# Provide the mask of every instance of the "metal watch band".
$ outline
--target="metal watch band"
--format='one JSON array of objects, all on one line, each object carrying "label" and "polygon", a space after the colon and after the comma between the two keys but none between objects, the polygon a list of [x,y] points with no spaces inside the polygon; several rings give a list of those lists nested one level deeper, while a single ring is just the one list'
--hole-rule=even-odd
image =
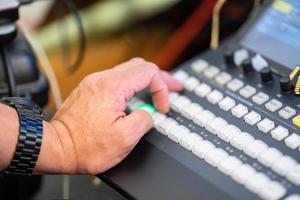
[{"label": "metal watch band", "polygon": [[13,97],[5,97],[0,100],[0,102],[15,108],[18,114],[20,124],[18,141],[14,155],[9,167],[2,172],[1,173],[2,176],[9,174],[26,175],[32,175],[35,165],[37,161],[41,146],[42,141],[43,127],[43,118],[40,107],[30,100],[29,99]]}]

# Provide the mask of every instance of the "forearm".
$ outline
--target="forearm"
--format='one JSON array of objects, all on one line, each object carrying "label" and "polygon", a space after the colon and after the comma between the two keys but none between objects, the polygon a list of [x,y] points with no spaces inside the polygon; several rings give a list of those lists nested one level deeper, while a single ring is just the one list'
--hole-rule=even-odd
[{"label": "forearm", "polygon": [[[35,173],[64,173],[65,169],[63,159],[64,161],[64,152],[58,135],[53,127],[50,123],[43,121],[43,138],[40,153],[36,165],[35,169]],[[15,109],[0,103],[0,122],[1,126],[0,133],[0,170],[2,171],[8,167],[13,157],[16,147],[18,141],[19,133],[19,119],[17,113]]]},{"label": "forearm", "polygon": [[17,113],[14,109],[10,107],[0,103],[0,126],[1,124],[0,133],[0,169],[1,171],[8,167],[11,160],[12,160],[15,150],[18,139],[19,131],[19,125]]}]

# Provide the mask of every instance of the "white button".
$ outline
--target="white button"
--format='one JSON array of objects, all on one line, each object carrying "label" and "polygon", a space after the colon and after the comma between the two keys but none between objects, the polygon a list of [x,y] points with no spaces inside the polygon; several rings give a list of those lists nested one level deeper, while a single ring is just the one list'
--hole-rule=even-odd
[{"label": "white button", "polygon": [[215,115],[211,112],[207,110],[204,110],[194,116],[193,121],[193,122],[202,127],[206,126],[205,125],[208,121],[213,119],[214,117],[215,119]]},{"label": "white button", "polygon": [[204,158],[205,155],[209,153],[212,153],[215,148],[215,147],[211,142],[207,141],[203,141],[199,143],[198,144],[193,146],[192,152],[196,155],[201,158]]},{"label": "white button", "polygon": [[256,71],[261,71],[263,68],[268,67],[268,63],[267,62],[260,54],[257,54],[251,59],[253,67]]},{"label": "white button", "polygon": [[224,151],[225,150],[219,148],[215,148],[212,152],[205,155],[204,160],[211,165],[215,167],[217,166],[219,162],[228,157],[228,153]]},{"label": "white button", "polygon": [[211,91],[212,90],[210,86],[204,83],[200,84],[195,90],[195,94],[200,97],[202,98],[208,95]]},{"label": "white button", "polygon": [[179,142],[180,142],[181,146],[182,146],[188,150],[192,150],[193,146],[199,142],[202,141],[201,135],[200,137],[199,135],[195,133],[191,133],[186,136],[188,137],[182,137]]},{"label": "white button", "polygon": [[180,96],[172,102],[171,103],[170,105],[173,110],[178,112],[183,108],[187,106],[187,105],[191,103],[191,102],[187,97],[183,96]]},{"label": "white button", "polygon": [[247,50],[245,49],[240,49],[234,52],[234,62],[236,66],[240,66],[244,60],[245,60],[249,58],[249,54]]},{"label": "white button", "polygon": [[279,111],[279,114],[282,118],[287,119],[288,119],[295,115],[296,113],[295,109],[292,108],[288,106],[286,106],[286,107]]},{"label": "white button", "polygon": [[256,173],[256,174],[248,178],[250,179],[245,183],[245,187],[254,193],[258,193],[260,189],[267,186],[271,181],[269,177],[262,173]]},{"label": "white button", "polygon": [[218,68],[214,66],[210,66],[209,68],[205,70],[203,74],[205,74],[203,75],[210,79],[214,78],[220,71],[219,68]]},{"label": "white button", "polygon": [[261,153],[260,153],[258,157],[258,161],[259,161],[263,164],[268,167],[272,165],[272,163],[278,160],[283,156],[281,152],[278,150],[274,148],[269,148],[267,149]]},{"label": "white button", "polygon": [[205,124],[205,129],[211,133],[213,134],[217,134],[217,131],[221,129],[228,124],[225,120],[219,117],[218,117],[216,118],[215,118],[209,121]]},{"label": "white button", "polygon": [[191,66],[192,70],[196,72],[196,73],[200,73],[210,65],[204,60],[200,59],[197,60],[191,64]]},{"label": "white button", "polygon": [[295,160],[289,156],[283,156],[278,160],[273,163],[271,167],[276,173],[282,176],[283,176],[287,174],[287,172],[291,171],[297,164],[296,160]]},{"label": "white button", "polygon": [[264,141],[258,140],[254,140],[252,141],[246,145],[245,149],[244,147],[244,152],[248,155],[253,158],[257,158],[260,153],[264,151],[268,148],[268,145],[263,142]]},{"label": "white button", "polygon": [[265,104],[266,109],[267,109],[272,112],[274,112],[280,108],[282,107],[282,103],[279,101],[275,99],[273,99],[271,100]]},{"label": "white button", "polygon": [[236,169],[242,165],[242,163],[239,159],[234,156],[230,156],[224,159],[220,162],[219,161],[218,168],[221,172],[222,172],[227,175],[231,175],[232,172],[236,170]]},{"label": "white button", "polygon": [[239,93],[242,97],[246,98],[249,98],[250,97],[256,93],[256,89],[253,87],[248,85],[246,86],[240,90],[239,89]]},{"label": "white button", "polygon": [[206,97],[208,101],[209,102],[213,104],[215,104],[219,102],[219,101],[223,99],[223,94],[217,90],[214,90]]},{"label": "white button", "polygon": [[244,85],[243,82],[238,79],[234,79],[232,80],[227,84],[227,88],[232,91],[236,91],[240,89]]},{"label": "white button", "polygon": [[239,167],[233,172],[232,171],[231,177],[236,181],[241,184],[244,184],[250,177],[256,173],[255,169],[249,165],[245,164],[244,164]]},{"label": "white button", "polygon": [[257,124],[258,129],[263,132],[266,133],[273,129],[275,126],[275,125],[274,121],[269,120],[269,119],[266,118],[264,119],[260,122]]},{"label": "white button", "polygon": [[280,183],[273,181],[272,182],[266,185],[266,187],[262,187],[259,192],[259,196],[263,199],[268,200],[277,200],[283,197],[286,193],[286,189],[287,188],[283,187]]},{"label": "white button", "polygon": [[202,111],[203,110],[202,106],[199,106],[201,105],[194,103],[192,103],[190,104],[185,107],[181,109],[181,114],[188,119],[192,120],[191,119],[195,116],[194,115]]},{"label": "white button", "polygon": [[184,83],[185,90],[186,89],[189,91],[191,91],[195,89],[200,83],[198,79],[194,77],[191,77],[187,79]]},{"label": "white button", "polygon": [[170,92],[169,95],[168,99],[170,104],[172,102],[179,97],[179,94],[175,92]]},{"label": "white button", "polygon": [[254,140],[254,137],[248,133],[244,132],[242,132],[242,133],[234,135],[231,140],[230,143],[235,147],[240,150],[243,150],[246,146],[248,144]]},{"label": "white button", "polygon": [[285,143],[289,148],[294,149],[296,149],[299,145],[300,147],[300,136],[294,133],[292,134],[288,137],[285,139]]},{"label": "white button", "polygon": [[154,121],[154,126],[158,125],[157,124],[165,119],[166,119],[166,115],[162,114],[158,112],[156,112],[152,115],[153,123]]},{"label": "white button", "polygon": [[176,71],[173,75],[173,78],[177,80],[182,83],[183,83],[187,80],[189,76],[188,75],[185,71],[181,70]]},{"label": "white button", "polygon": [[224,85],[232,79],[232,76],[229,74],[225,72],[221,72],[218,76],[215,77],[215,80],[218,84],[223,85]]},{"label": "white button", "polygon": [[180,139],[184,137],[187,137],[190,133],[189,129],[188,129],[185,127],[181,125],[182,126],[173,126],[168,132],[168,137],[172,140],[177,143],[179,143]]},{"label": "white button", "polygon": [[232,98],[228,97],[226,97],[218,103],[219,106],[222,110],[227,111],[231,109],[231,108],[235,106],[236,103],[235,102]]},{"label": "white button", "polygon": [[259,92],[259,93],[252,97],[252,101],[257,104],[260,105],[261,105],[267,101],[269,100],[269,96],[266,94],[262,92]]},{"label": "white button", "polygon": [[238,105],[232,108],[231,111],[232,115],[238,118],[240,118],[244,116],[244,115],[248,113],[248,108],[245,106],[241,104],[238,104]]},{"label": "white button", "polygon": [[158,122],[157,126],[157,130],[161,133],[166,135],[168,134],[168,130],[174,126],[176,126],[178,124],[174,119],[170,118],[167,118],[163,120],[159,122]]},{"label": "white button", "polygon": [[295,194],[291,195],[284,199],[285,200],[300,200],[300,194]]},{"label": "white button", "polygon": [[232,138],[236,136],[236,135],[240,135],[241,133],[240,129],[233,125],[228,125],[224,127],[219,130],[217,134],[218,136],[218,137],[227,142],[230,142]]},{"label": "white button", "polygon": [[288,129],[285,128],[280,125],[278,126],[274,129],[271,132],[272,137],[277,140],[280,141],[287,137],[289,134],[289,133]]},{"label": "white button", "polygon": [[293,183],[298,186],[300,185],[300,165],[298,165],[295,167],[286,174],[287,179]]},{"label": "white button", "polygon": [[253,111],[251,111],[251,112],[244,116],[244,118],[245,122],[251,125],[253,125],[260,121],[261,119],[261,115]]}]

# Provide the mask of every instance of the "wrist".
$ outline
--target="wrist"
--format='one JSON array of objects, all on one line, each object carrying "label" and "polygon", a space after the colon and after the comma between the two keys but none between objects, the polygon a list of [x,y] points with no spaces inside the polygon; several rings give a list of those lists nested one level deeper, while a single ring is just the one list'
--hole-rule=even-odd
[{"label": "wrist", "polygon": [[[46,123],[44,136],[45,140],[45,147],[43,152],[43,146],[42,144],[41,156],[40,154],[41,160],[48,155],[48,167],[44,172],[48,173],[73,174],[77,172],[77,161],[73,143],[72,138],[71,140],[69,131],[63,123],[57,120],[52,120],[50,123]],[[50,159],[54,156],[54,160]],[[41,167],[44,169],[46,167]]]},{"label": "wrist", "polygon": [[1,158],[0,167],[0,171],[4,170],[5,169],[9,166],[14,154],[16,147],[18,139],[19,133],[19,123],[18,116],[16,110],[6,105],[0,103],[0,106],[1,116],[6,116],[0,118],[0,123],[2,127],[0,131],[1,138],[0,141],[1,146],[5,146],[6,143],[9,148],[0,148],[0,154]]},{"label": "wrist", "polygon": [[69,161],[71,158],[68,152],[68,143],[63,135],[65,134],[62,128],[58,127],[56,123],[50,123],[44,121],[43,124],[44,129],[42,146],[41,147],[40,154],[37,161],[35,169],[35,173],[40,174],[46,173],[51,174],[67,174],[74,173],[74,169],[72,169],[72,166]]},{"label": "wrist", "polygon": [[53,128],[49,123],[44,121],[43,124],[43,136],[42,143],[39,156],[35,167],[34,173],[40,174],[45,173],[58,173],[62,166],[63,155],[63,151],[60,144],[58,139],[55,134],[55,132]]}]

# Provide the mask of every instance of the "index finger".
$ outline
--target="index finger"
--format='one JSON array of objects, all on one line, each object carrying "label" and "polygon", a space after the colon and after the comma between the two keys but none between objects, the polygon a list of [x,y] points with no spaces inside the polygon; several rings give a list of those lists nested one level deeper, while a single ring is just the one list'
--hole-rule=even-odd
[{"label": "index finger", "polygon": [[[131,65],[129,60],[129,62],[125,63],[121,65],[122,69],[125,69],[123,76],[124,85],[127,89],[135,91],[127,94],[133,95],[136,92],[138,92],[148,87],[152,95],[153,101],[155,106],[159,111],[164,112],[168,112],[169,110],[168,98],[169,88],[167,84],[166,84],[158,67],[154,64],[146,61],[137,65]],[[131,96],[127,96],[126,99],[131,98]]]}]

